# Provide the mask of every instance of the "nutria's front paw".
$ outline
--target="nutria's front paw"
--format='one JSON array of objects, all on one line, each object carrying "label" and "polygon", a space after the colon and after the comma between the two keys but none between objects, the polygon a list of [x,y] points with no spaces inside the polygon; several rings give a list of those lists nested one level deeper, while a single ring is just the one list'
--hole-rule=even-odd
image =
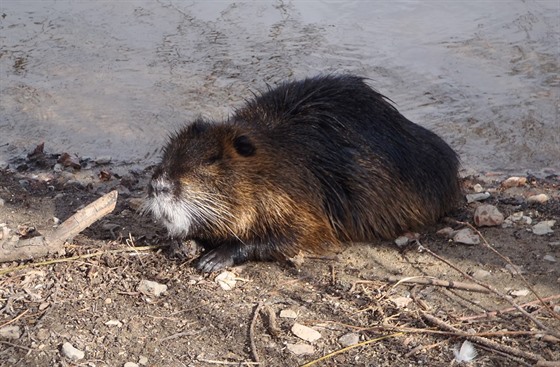
[{"label": "nutria's front paw", "polygon": [[202,256],[195,267],[202,272],[212,272],[228,267],[233,266],[234,262],[230,251],[224,250],[224,247],[220,247],[210,251]]}]

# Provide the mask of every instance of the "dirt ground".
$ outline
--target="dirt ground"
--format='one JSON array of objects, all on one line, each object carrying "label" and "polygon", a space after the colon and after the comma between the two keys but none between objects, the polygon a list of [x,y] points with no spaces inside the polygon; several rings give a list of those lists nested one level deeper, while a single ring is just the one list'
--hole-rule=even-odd
[{"label": "dirt ground", "polygon": [[[391,243],[353,245],[334,258],[306,258],[299,264],[253,263],[231,269],[238,281],[232,290],[223,290],[215,280],[217,274],[201,275],[186,261],[174,258],[165,248],[134,250],[134,246],[163,246],[166,242],[164,229],[136,212],[151,170],[131,169],[82,158],[79,168],[54,166],[60,154],[45,154],[41,157],[21,158],[0,170],[0,244],[17,234],[35,235],[49,233],[54,225],[113,188],[119,190],[118,208],[67,243],[65,255],[27,261],[6,262],[0,265],[0,366],[125,366],[249,366],[258,358],[263,366],[309,366],[314,360],[317,366],[458,366],[453,349],[469,338],[478,353],[470,366],[531,366],[560,360],[560,229],[560,179],[555,175],[538,178],[529,176],[523,185],[509,188],[500,185],[506,177],[494,172],[464,179],[465,193],[473,193],[476,183],[492,195],[483,203],[495,205],[507,217],[522,210],[526,217],[508,227],[482,227],[479,232],[493,247],[519,268],[526,283],[503,258],[482,245],[464,245],[435,233],[446,226],[462,227],[450,220],[427,229],[404,250]],[[448,287],[435,284],[399,283],[387,281],[388,277],[473,283],[477,281],[491,286],[501,295],[462,290],[457,282]],[[305,342],[291,331],[295,322],[319,331],[320,339]],[[452,213],[452,219],[473,223],[473,211],[481,202],[473,202]],[[147,279],[168,286],[159,297],[139,290],[139,284]],[[556,220],[551,233],[539,235],[532,232],[534,224],[546,220]],[[67,342],[85,354],[82,359],[71,360],[62,352],[62,345]],[[550,198],[544,203],[529,203],[528,196],[544,193]],[[292,350],[306,344],[310,354],[298,355]],[[524,314],[513,308],[512,303],[523,306]],[[341,353],[316,361],[336,351]],[[341,351],[349,343],[356,347]],[[59,262],[75,255],[80,258]]]}]

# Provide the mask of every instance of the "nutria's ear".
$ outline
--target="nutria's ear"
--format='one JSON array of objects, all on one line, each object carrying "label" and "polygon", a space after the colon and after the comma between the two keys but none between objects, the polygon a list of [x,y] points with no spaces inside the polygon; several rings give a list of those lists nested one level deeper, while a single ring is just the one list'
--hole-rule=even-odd
[{"label": "nutria's ear", "polygon": [[249,137],[245,136],[246,135],[243,135],[236,137],[233,142],[234,148],[236,149],[237,153],[241,155],[241,156],[248,157],[254,155],[256,151],[256,147],[253,144]]}]

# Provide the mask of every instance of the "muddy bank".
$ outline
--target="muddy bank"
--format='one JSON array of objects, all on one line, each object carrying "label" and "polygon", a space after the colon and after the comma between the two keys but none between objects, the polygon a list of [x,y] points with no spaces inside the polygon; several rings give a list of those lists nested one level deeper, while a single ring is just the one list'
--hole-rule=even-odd
[{"label": "muddy bank", "polygon": [[[65,366],[79,364],[99,366],[189,366],[213,366],[217,363],[242,364],[259,360],[271,366],[296,366],[322,358],[349,345],[355,348],[327,358],[324,366],[414,365],[447,366],[457,360],[459,347],[470,337],[477,354],[473,362],[478,366],[533,366],[540,360],[560,360],[558,345],[560,299],[559,290],[560,230],[560,180],[554,174],[542,179],[533,176],[511,177],[480,175],[467,177],[462,181],[469,200],[447,220],[423,231],[411,240],[368,244],[354,244],[334,258],[305,258],[297,264],[251,263],[230,269],[230,279],[220,280],[220,274],[199,274],[188,261],[175,259],[166,249],[165,230],[137,212],[151,170],[128,170],[105,160],[93,160],[37,149],[0,175],[0,246],[13,239],[47,234],[76,211],[112,189],[120,192],[116,209],[66,244],[65,254],[32,261],[11,261],[0,264],[0,366]],[[486,241],[509,261],[483,245]],[[524,315],[513,305],[523,305]],[[406,278],[413,283],[395,283]]]}]

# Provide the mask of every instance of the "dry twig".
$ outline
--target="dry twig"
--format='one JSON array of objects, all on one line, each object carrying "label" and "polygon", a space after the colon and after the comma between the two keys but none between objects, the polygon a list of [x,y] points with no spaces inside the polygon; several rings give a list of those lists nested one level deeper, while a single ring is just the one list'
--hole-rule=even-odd
[{"label": "dry twig", "polygon": [[99,219],[113,211],[117,203],[118,192],[115,190],[96,200],[77,212],[65,221],[54,231],[43,236],[39,236],[28,239],[21,239],[14,241],[8,241],[0,247],[0,262],[3,262],[28,259],[33,259],[39,257],[43,257],[53,253],[64,254],[64,243],[81,232]]},{"label": "dry twig", "polygon": [[[517,308],[513,307],[504,309],[490,312],[482,314],[470,316],[466,316],[458,318],[459,321],[470,321],[482,319],[488,319],[508,312],[517,311]],[[537,300],[529,302],[519,305],[519,307],[525,307],[540,304],[543,302],[545,302],[560,298],[560,294],[544,298],[540,298]]]},{"label": "dry twig", "polygon": [[391,283],[396,283],[395,285],[402,283],[420,284],[438,286],[463,290],[475,292],[485,293],[489,293],[489,290],[486,288],[477,284],[470,283],[440,280],[433,277],[421,276],[403,277],[399,277],[391,276],[383,279],[384,280]]},{"label": "dry twig", "polygon": [[258,352],[256,346],[254,336],[254,330],[259,313],[264,304],[263,302],[259,302],[255,309],[253,317],[250,325],[249,334],[251,350],[253,357],[254,362],[260,363],[260,360]]}]

